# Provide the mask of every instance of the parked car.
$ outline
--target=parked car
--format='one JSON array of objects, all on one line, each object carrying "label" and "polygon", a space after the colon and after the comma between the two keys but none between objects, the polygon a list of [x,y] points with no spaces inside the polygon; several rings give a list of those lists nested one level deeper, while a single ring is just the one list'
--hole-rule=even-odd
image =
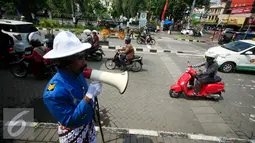
[{"label": "parked car", "polygon": [[21,52],[25,52],[25,49],[31,46],[28,41],[28,35],[32,32],[38,32],[41,36],[41,34],[38,30],[33,24],[34,23],[19,21],[14,20],[0,19],[0,30],[4,31],[2,32],[6,34],[7,34],[13,38],[14,44],[13,51],[9,51],[11,52],[15,52],[19,53]]},{"label": "parked car", "polygon": [[231,42],[230,43],[219,46],[214,47],[210,48],[206,51],[206,54],[217,54],[218,56],[216,59],[217,62],[219,67],[219,70],[226,73],[233,72],[234,70],[238,70],[255,71],[255,40],[241,40],[237,41]]},{"label": "parked car", "polygon": [[244,38],[246,33],[244,32],[228,31],[227,31],[222,35],[221,35],[220,39],[219,37],[218,44],[222,45],[220,44],[223,44],[228,43],[232,41],[242,40],[249,40],[255,38],[255,34],[250,34],[248,33],[245,39]]},{"label": "parked car", "polygon": [[190,35],[191,37],[194,33],[193,32],[194,29],[188,29],[184,28],[181,30],[181,34],[186,35]]},{"label": "parked car", "polygon": [[150,23],[149,23],[145,26],[147,26],[148,31],[152,32],[156,32],[157,27],[154,25]]},{"label": "parked car", "polygon": [[200,30],[194,29],[182,29],[181,34],[185,35],[196,36],[200,37],[204,35],[203,34]]}]

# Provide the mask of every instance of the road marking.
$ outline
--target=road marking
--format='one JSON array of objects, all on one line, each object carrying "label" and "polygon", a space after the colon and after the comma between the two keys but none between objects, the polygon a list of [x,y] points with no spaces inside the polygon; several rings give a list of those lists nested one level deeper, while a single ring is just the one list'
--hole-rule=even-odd
[{"label": "road marking", "polygon": [[198,57],[201,58],[199,57],[204,57],[204,55],[200,54],[195,55],[197,54],[190,54],[180,53],[176,53],[177,55],[181,57],[185,56],[186,57],[187,56]]},{"label": "road marking", "polygon": [[[221,143],[228,142],[244,142],[255,143],[255,140],[244,139],[234,138],[222,137],[212,136],[201,134],[186,133],[180,132],[169,132],[152,130],[136,129],[123,128],[105,127],[101,127],[108,132],[122,134],[136,134],[148,136],[163,137],[171,137],[188,139],[197,140],[210,141],[223,142]],[[34,125],[35,129],[36,127],[49,128],[53,128],[51,127],[57,128],[59,124],[55,123],[45,123],[31,122],[26,124],[30,125]],[[97,132],[101,131],[100,130],[98,126],[95,126]],[[251,117],[255,117],[255,115],[251,115]]]},{"label": "road marking", "polygon": [[151,49],[151,46],[150,45],[146,45],[147,48],[150,49]]}]

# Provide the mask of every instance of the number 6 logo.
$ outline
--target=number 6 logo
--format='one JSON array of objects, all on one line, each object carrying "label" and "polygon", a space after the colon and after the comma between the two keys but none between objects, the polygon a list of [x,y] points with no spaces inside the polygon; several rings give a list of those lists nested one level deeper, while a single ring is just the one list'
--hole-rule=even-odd
[{"label": "number 6 logo", "polygon": [[[20,119],[22,120],[16,120],[18,119],[29,112],[30,111],[23,111],[21,112],[14,117],[9,123],[8,125],[8,129],[7,129],[9,134],[13,137],[17,137],[18,136],[24,131],[27,124],[24,120]],[[17,131],[13,133],[12,130],[15,125],[16,125],[18,124],[22,124],[20,129]]]}]

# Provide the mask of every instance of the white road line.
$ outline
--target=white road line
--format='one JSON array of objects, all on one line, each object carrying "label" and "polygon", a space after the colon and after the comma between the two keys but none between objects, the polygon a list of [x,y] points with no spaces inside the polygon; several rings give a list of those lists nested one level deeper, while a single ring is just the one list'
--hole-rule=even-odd
[{"label": "white road line", "polygon": [[146,45],[147,48],[150,49],[151,49],[151,46],[150,45]]},{"label": "white road line", "polygon": [[136,129],[129,129],[129,134],[136,134],[141,135],[152,136],[156,136],[157,137],[158,136],[158,132],[156,131],[150,130]]},{"label": "white road line", "polygon": [[200,54],[190,54],[180,53],[176,53],[177,55],[182,56],[189,56],[200,57],[204,57],[204,55]]},{"label": "white road line", "polygon": [[[190,133],[174,132],[157,131],[153,130],[135,129],[121,128],[105,127],[101,127],[107,131],[114,133],[138,134],[141,135],[150,136],[163,137],[161,136],[168,137],[173,137],[190,139],[195,140],[213,141],[222,142],[232,141],[243,142],[248,142],[255,143],[255,140],[249,140],[234,138],[222,137],[203,135],[205,134],[194,134]],[[56,127],[59,125],[55,123],[45,123],[31,122],[27,122],[27,126],[40,127],[44,128],[51,127]],[[96,131],[99,131],[99,127],[97,125],[96,127]],[[4,121],[0,121],[1,123]],[[5,124],[4,126],[6,126]]]}]

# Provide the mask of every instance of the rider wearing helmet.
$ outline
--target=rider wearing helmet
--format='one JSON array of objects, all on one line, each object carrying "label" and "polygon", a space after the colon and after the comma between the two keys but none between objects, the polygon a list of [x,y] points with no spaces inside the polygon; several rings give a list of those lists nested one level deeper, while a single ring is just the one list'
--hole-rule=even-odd
[{"label": "rider wearing helmet", "polygon": [[24,58],[27,59],[33,59],[33,62],[31,62],[30,66],[32,66],[33,71],[33,75],[37,78],[43,78],[43,74],[45,69],[45,66],[43,57],[46,52],[47,52],[47,48],[42,45],[41,37],[38,33],[34,32],[33,32],[29,34],[28,39],[33,48],[32,54],[30,55],[24,55]]},{"label": "rider wearing helmet", "polygon": [[95,30],[93,30],[92,32],[92,36],[91,40],[92,38],[91,44],[91,48],[87,49],[86,52],[89,56],[90,55],[96,51],[99,47],[99,37],[97,35],[98,32]]},{"label": "rider wearing helmet", "polygon": [[131,44],[131,39],[130,37],[126,37],[125,40],[125,47],[124,47],[121,49],[119,50],[121,51],[120,54],[120,62],[122,66],[122,68],[124,68],[126,64],[126,61],[132,60],[135,52],[134,51],[133,46]]},{"label": "rider wearing helmet", "polygon": [[91,51],[92,49],[91,53],[92,52],[96,51],[99,47],[99,38],[97,34],[99,33],[95,30],[93,30],[92,33],[93,39],[92,46],[91,49],[92,47]]},{"label": "rider wearing helmet", "polygon": [[51,114],[58,122],[58,133],[60,143],[75,142],[83,142],[96,143],[96,134],[95,125],[93,120],[95,107],[93,100],[96,97],[101,93],[102,89],[101,83],[97,83],[93,82],[88,86],[86,79],[84,78],[83,71],[87,64],[85,58],[85,50],[91,47],[91,44],[87,43],[83,43],[72,33],[68,31],[62,31],[55,36],[54,42],[53,49],[47,53],[44,57],[46,59],[50,59],[54,60],[57,64],[58,68],[57,72],[48,83],[44,91],[43,98],[44,103]]},{"label": "rider wearing helmet", "polygon": [[82,42],[86,42],[91,44],[92,46],[93,41],[91,33],[92,33],[91,30],[87,29],[86,29],[82,32],[88,37]]},{"label": "rider wearing helmet", "polygon": [[214,60],[217,58],[217,54],[212,54],[206,53],[205,56],[205,61],[199,64],[191,66],[195,68],[205,66],[205,71],[200,70],[200,73],[197,74],[197,79],[195,80],[194,89],[194,96],[198,95],[199,92],[202,85],[204,84],[213,83],[216,79],[218,69],[218,65],[216,61]]}]

